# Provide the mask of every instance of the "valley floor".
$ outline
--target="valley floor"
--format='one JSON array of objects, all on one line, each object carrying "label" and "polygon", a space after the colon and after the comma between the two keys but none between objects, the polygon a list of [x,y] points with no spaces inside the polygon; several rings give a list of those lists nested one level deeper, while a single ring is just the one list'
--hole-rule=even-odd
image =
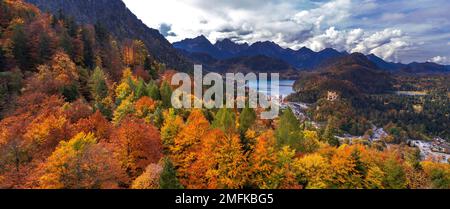
[{"label": "valley floor", "polygon": [[[415,140],[409,139],[407,144],[411,147],[419,148],[422,160],[431,160],[436,162],[445,163],[450,162],[450,143],[446,142],[449,140],[442,139],[437,137],[431,141],[419,140]],[[344,136],[335,136],[343,143],[347,143],[352,144],[352,142],[365,140],[370,143],[377,142],[383,142],[383,140],[388,134],[384,129],[373,126],[373,135],[368,138],[368,140],[366,136],[354,136],[347,134],[342,135]],[[320,128],[320,124],[312,120],[308,117],[306,112],[311,106],[310,104],[295,102],[284,102],[281,106],[282,109],[290,108],[298,119],[301,121],[308,121],[312,126],[316,128]],[[387,143],[386,146],[390,146]]]}]

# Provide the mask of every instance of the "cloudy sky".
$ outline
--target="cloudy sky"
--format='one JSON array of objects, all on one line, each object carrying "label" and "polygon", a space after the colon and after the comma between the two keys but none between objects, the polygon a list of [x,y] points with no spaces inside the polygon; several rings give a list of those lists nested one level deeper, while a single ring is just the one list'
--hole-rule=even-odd
[{"label": "cloudy sky", "polygon": [[367,54],[373,53],[390,61],[402,62],[407,63],[413,61],[431,61],[443,64],[450,64],[450,1],[445,0],[288,0],[147,0],[123,0],[132,11],[150,27],[158,29],[169,41],[173,42],[188,38],[192,38],[202,34],[213,42],[225,38],[229,38],[237,42],[274,41],[282,46],[297,49],[305,46],[317,51],[330,47],[343,51],[354,52],[359,52]]}]

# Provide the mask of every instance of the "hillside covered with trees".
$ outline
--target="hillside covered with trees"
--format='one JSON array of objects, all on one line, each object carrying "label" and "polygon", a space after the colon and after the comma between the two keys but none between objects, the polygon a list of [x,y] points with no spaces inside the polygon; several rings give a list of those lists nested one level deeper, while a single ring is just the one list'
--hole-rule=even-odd
[{"label": "hillside covered with trees", "polygon": [[332,121],[321,129],[299,121],[290,109],[284,111],[278,120],[259,120],[259,109],[172,109],[170,100],[174,86],[169,85],[170,78],[177,69],[170,69],[151,57],[159,57],[151,54],[142,40],[128,39],[119,39],[99,23],[94,25],[78,23],[63,13],[53,15],[42,12],[34,6],[19,0],[1,0],[0,8],[0,188],[101,189],[117,188],[124,189],[240,189],[245,188],[268,189],[360,189],[450,188],[450,165],[421,159],[418,150],[402,145],[390,145],[340,144],[335,136],[338,129]]},{"label": "hillside covered with trees", "polygon": [[[341,131],[354,135],[364,135],[372,128],[371,123],[388,130],[395,129],[397,141],[406,143],[408,139],[429,140],[434,137],[440,137],[444,139],[450,139],[449,124],[449,117],[450,111],[449,106],[450,98],[448,94],[450,87],[449,83],[450,75],[445,73],[420,75],[416,74],[393,74],[380,69],[365,56],[359,53],[355,53],[327,63],[313,72],[304,72],[300,74],[300,79],[295,82],[294,87],[296,92],[288,97],[288,101],[300,102],[312,104],[313,108],[309,110],[308,115],[316,121],[321,122],[326,122],[331,119],[336,122]],[[328,92],[335,92],[338,97],[335,101],[327,101]]]}]

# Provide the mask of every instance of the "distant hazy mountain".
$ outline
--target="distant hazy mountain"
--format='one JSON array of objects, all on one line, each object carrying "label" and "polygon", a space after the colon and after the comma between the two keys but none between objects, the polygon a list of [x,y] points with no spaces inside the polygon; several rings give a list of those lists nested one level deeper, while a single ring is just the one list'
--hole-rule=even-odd
[{"label": "distant hazy mountain", "polygon": [[421,63],[414,62],[407,65],[401,69],[401,72],[406,73],[420,74],[439,73],[449,73],[450,71],[450,66],[445,66],[430,62],[422,63]]},{"label": "distant hazy mountain", "polygon": [[240,57],[248,57],[262,55],[275,59],[281,60],[298,69],[305,70],[310,70],[315,68],[320,64],[329,59],[343,56],[347,53],[342,53],[332,49],[326,49],[320,52],[315,52],[306,48],[303,48],[296,51],[291,49],[285,49],[273,42],[266,41],[264,42],[257,42],[251,45],[245,44],[237,44],[228,39],[222,40],[213,45],[205,36],[200,36],[193,39],[186,39],[182,41],[174,43],[175,48],[187,52],[194,53],[189,57],[200,55],[197,53],[205,53],[216,59],[224,59]]},{"label": "distant hazy mountain", "polygon": [[165,63],[170,67],[180,70],[187,70],[193,67],[192,66],[189,61],[179,54],[177,50],[160,34],[158,30],[152,29],[148,27],[131,12],[121,0],[24,0],[35,5],[43,11],[47,11],[54,14],[58,14],[60,10],[66,15],[74,18],[77,22],[93,24],[100,23],[105,27],[116,37],[120,39],[140,39],[146,44],[152,56],[156,58],[159,61]]},{"label": "distant hazy mountain", "polygon": [[379,68],[390,72],[397,73],[420,74],[427,74],[446,73],[450,73],[450,66],[441,65],[434,63],[429,62],[421,63],[415,62],[408,64],[407,64],[388,62],[376,56],[376,55],[371,54],[367,56],[369,60],[376,64]]},{"label": "distant hazy mountain", "polygon": [[242,44],[238,44],[234,42],[229,39],[222,39],[224,40],[217,41],[215,45],[214,46],[218,49],[232,56],[236,56],[237,55],[243,51],[247,50],[249,47],[250,46],[246,43]]},{"label": "distant hazy mountain", "polygon": [[388,62],[373,54],[369,54],[371,55],[367,55],[367,58],[374,63],[380,68],[388,71],[393,72],[397,71],[405,67],[405,65],[398,63],[396,63]]},{"label": "distant hazy mountain", "polygon": [[239,53],[238,56],[249,56],[260,55],[264,55],[268,57],[276,58],[284,61],[296,67],[295,63],[291,62],[293,58],[292,56],[293,54],[290,50],[286,50],[281,47],[275,43],[273,42],[266,41],[264,42],[257,42],[253,44],[247,49]]},{"label": "distant hazy mountain", "polygon": [[186,39],[183,41],[174,43],[173,46],[178,49],[182,49],[189,52],[194,53],[205,53],[211,56],[216,59],[223,59],[230,56],[227,52],[220,50],[209,41],[204,35],[191,39]]}]

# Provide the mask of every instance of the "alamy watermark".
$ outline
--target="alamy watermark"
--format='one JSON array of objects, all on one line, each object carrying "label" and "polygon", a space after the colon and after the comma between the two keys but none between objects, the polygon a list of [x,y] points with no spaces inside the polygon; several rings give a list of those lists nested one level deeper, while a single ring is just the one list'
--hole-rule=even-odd
[{"label": "alamy watermark", "polygon": [[[205,108],[209,109],[218,108],[245,108],[247,104],[252,109],[260,108],[264,110],[260,113],[261,119],[274,119],[278,117],[280,109],[279,84],[279,73],[271,73],[269,78],[267,73],[260,73],[257,75],[254,73],[249,73],[245,75],[242,73],[227,73],[225,77],[217,73],[209,73],[203,76],[202,65],[195,65],[193,81],[189,75],[185,73],[177,73],[172,78],[171,85],[180,86],[173,92],[171,100],[173,108]],[[257,89],[249,89],[249,83],[257,83]],[[205,85],[210,88],[204,89]],[[261,93],[268,92],[268,94]]]}]

